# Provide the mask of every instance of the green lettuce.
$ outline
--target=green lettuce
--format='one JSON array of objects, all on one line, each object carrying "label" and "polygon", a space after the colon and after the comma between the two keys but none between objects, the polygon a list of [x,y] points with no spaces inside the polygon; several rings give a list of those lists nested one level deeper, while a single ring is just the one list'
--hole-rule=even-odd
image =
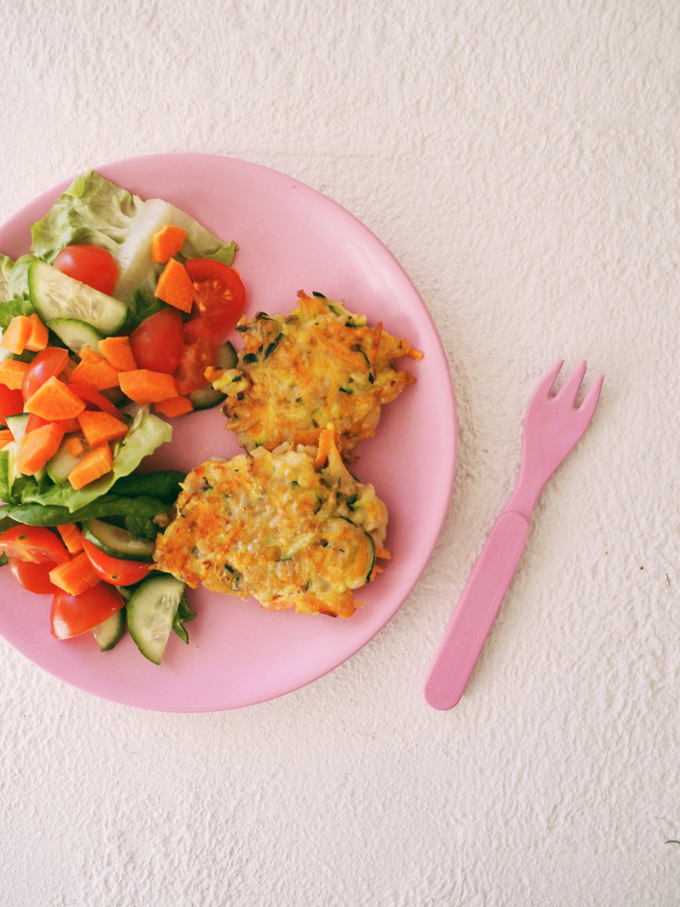
[{"label": "green lettuce", "polygon": [[115,257],[128,234],[135,217],[145,205],[141,198],[105,179],[92,170],[75,179],[50,209],[46,216],[32,226],[32,242],[31,249],[34,254],[51,264],[60,250],[66,246],[74,244],[91,244],[104,247]]},{"label": "green lettuce", "polygon": [[14,263],[10,257],[0,253],[0,303],[7,302],[12,299],[13,294],[9,291],[9,284],[10,274],[14,264]]},{"label": "green lettuce", "polygon": [[225,243],[186,213],[159,199],[143,200],[91,170],[77,178],[52,207],[45,217],[32,226],[32,253],[51,264],[60,250],[73,243],[93,244],[108,249],[118,265],[118,278],[112,295],[129,305],[129,317],[124,328],[131,331],[146,317],[165,306],[152,295],[163,266],[151,261],[151,243],[153,235],[164,225],[174,224],[186,230],[185,242],[177,258],[184,263],[188,258],[209,257],[231,265],[236,249],[236,243]]},{"label": "green lettuce", "polygon": [[45,505],[38,503],[21,503],[0,505],[0,521],[8,517],[17,522],[28,525],[49,527],[63,525],[70,522],[81,522],[91,519],[103,519],[117,517],[127,518],[134,517],[138,520],[145,520],[168,511],[168,503],[149,497],[127,498],[112,494],[106,494],[79,509],[72,511],[66,506]]},{"label": "green lettuce", "polygon": [[22,315],[29,316],[35,312],[34,308],[28,299],[20,297],[4,303],[0,303],[0,329],[5,330],[13,318],[18,315]]},{"label": "green lettuce", "polygon": [[71,513],[81,509],[96,499],[110,491],[115,482],[133,472],[139,465],[143,458],[151,454],[158,446],[172,439],[172,427],[156,416],[149,413],[148,407],[141,407],[125,437],[119,442],[114,453],[112,468],[111,472],[81,489],[76,490],[67,482],[42,490],[36,485],[21,491],[21,504],[35,503],[44,506],[66,507]]}]

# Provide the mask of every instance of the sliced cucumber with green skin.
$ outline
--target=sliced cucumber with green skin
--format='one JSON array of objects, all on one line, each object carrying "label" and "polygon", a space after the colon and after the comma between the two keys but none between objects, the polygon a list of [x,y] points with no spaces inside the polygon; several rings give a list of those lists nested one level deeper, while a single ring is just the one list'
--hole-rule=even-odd
[{"label": "sliced cucumber with green skin", "polygon": [[[18,469],[16,464],[20,449],[21,441],[25,434],[30,414],[24,413],[6,417],[7,427],[11,430],[14,440],[7,447],[9,455],[8,468],[8,483],[10,491],[15,480],[23,475]],[[46,473],[45,466],[34,473],[34,477],[38,483],[43,479]]]},{"label": "sliced cucumber with green skin", "polygon": [[83,536],[102,552],[112,557],[124,560],[143,561],[148,562],[152,560],[155,548],[155,541],[148,539],[135,537],[124,529],[97,519],[90,519],[83,524]]},{"label": "sliced cucumber with green skin", "polygon": [[114,334],[122,327],[127,315],[127,306],[122,302],[104,294],[70,277],[44,262],[37,260],[31,264],[28,270],[28,284],[30,300],[40,318],[45,324],[58,319],[68,319],[84,322],[106,336]]},{"label": "sliced cucumber with green skin", "polygon": [[215,407],[225,400],[226,396],[220,391],[214,389],[209,382],[202,387],[195,391],[193,391],[186,395],[189,400],[192,404],[194,411],[199,411]]},{"label": "sliced cucumber with green skin", "polygon": [[237,363],[237,355],[232,343],[228,341],[218,347],[216,353],[216,368],[231,369],[236,367]]},{"label": "sliced cucumber with green skin", "polygon": [[184,583],[167,574],[159,574],[145,579],[135,591],[129,600],[127,606],[127,616],[129,632],[142,654],[154,664],[160,665],[184,589]]},{"label": "sliced cucumber with green skin", "polygon": [[108,651],[114,648],[115,646],[125,634],[125,608],[121,608],[118,612],[96,627],[91,631],[99,647],[102,652]]},{"label": "sliced cucumber with green skin", "polygon": [[366,577],[366,581],[369,582],[371,578],[371,576],[375,563],[375,544],[372,537],[368,533],[364,532],[369,543],[369,566],[368,571]]},{"label": "sliced cucumber with green skin", "polygon": [[[198,411],[214,407],[222,403],[227,396],[221,391],[215,390],[210,383],[206,383],[205,385],[197,390],[186,395],[191,402],[195,411]],[[237,355],[232,343],[228,341],[217,348],[216,357],[216,367],[223,369],[231,369],[236,367],[237,361]]]},{"label": "sliced cucumber with green skin", "polygon": [[75,456],[68,450],[67,443],[73,438],[79,436],[75,434],[65,435],[56,454],[48,462],[46,466],[47,473],[55,484],[62,484],[66,482],[71,471],[85,455],[85,451],[79,456]]},{"label": "sliced cucumber with green skin", "polygon": [[28,421],[30,417],[30,413],[22,413],[24,414],[11,415],[6,417],[7,426],[11,431],[14,439],[19,445],[25,433]]},{"label": "sliced cucumber with green skin", "polygon": [[98,352],[98,341],[104,339],[103,334],[91,325],[84,322],[69,318],[58,318],[46,323],[46,327],[53,332],[65,343],[68,348],[78,355],[84,346]]}]

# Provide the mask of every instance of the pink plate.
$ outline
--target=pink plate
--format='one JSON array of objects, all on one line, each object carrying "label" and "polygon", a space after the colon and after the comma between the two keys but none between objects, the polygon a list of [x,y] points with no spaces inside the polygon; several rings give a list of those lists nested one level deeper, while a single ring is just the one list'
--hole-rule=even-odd
[{"label": "pink plate", "polygon": [[[54,641],[49,630],[50,597],[23,592],[5,567],[0,574],[0,635],[33,662],[69,684],[113,702],[167,712],[220,711],[262,702],[292,691],[326,674],[359,650],[390,620],[414,587],[430,557],[440,533],[452,492],[456,453],[456,420],[454,395],[447,361],[434,324],[417,290],[393,256],[371,232],[342,207],[293,178],[258,165],[224,157],[194,154],[170,154],[142,157],[96,167],[99,173],[145,198],[161,197],[185,210],[226,241],[235,240],[239,246],[235,262],[247,288],[247,315],[260,311],[286,313],[295,306],[297,290],[316,291],[345,302],[349,310],[367,314],[370,324],[382,320],[386,331],[405,338],[426,355],[421,362],[401,361],[419,380],[384,410],[376,437],[360,443],[353,471],[361,481],[372,482],[390,512],[387,543],[393,557],[377,580],[356,593],[366,603],[350,620],[263,611],[257,603],[211,593],[203,589],[188,590],[188,602],[199,614],[188,626],[190,641],[187,647],[173,633],[160,668],[145,660],[128,635],[110,652],[101,655],[91,634],[68,641]],[[144,471],[160,468],[189,469],[214,455],[233,456],[239,450],[217,409],[183,417],[175,423],[174,441],[144,463]],[[67,180],[34,200],[0,228],[0,250],[14,258],[30,249],[30,225],[43,216],[71,180]]]}]

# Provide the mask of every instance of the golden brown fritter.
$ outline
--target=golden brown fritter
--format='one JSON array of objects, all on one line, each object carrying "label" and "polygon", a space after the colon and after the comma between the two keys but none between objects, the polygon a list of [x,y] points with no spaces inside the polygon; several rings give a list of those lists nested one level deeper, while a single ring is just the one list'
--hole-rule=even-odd
[{"label": "golden brown fritter", "polygon": [[406,340],[393,337],[382,329],[381,322],[374,328],[369,327],[365,316],[350,314],[343,305],[316,294],[311,298],[300,290],[298,307],[287,316],[259,313],[251,320],[241,319],[236,327],[245,341],[234,370],[210,369],[205,374],[215,387],[227,395],[223,408],[229,430],[236,432],[239,445],[248,450],[261,446],[271,451],[283,443],[315,445],[328,422],[334,424],[338,449],[343,456],[349,454],[359,441],[373,436],[380,418],[381,406],[396,399],[405,386],[417,381],[412,375],[395,367],[394,360],[402,355],[421,360],[423,354],[411,348]]},{"label": "golden brown fritter", "polygon": [[375,563],[375,557],[390,558],[384,544],[388,512],[371,485],[363,485],[347,472],[334,444],[331,425],[321,436],[319,449],[285,444],[271,453],[262,447],[227,460],[211,459],[187,475],[178,501],[176,517],[157,541],[154,558],[159,569],[168,572],[195,588],[199,582],[211,590],[246,598],[252,595],[268,610],[296,609],[300,613],[323,613],[350,618],[357,605],[351,592],[373,578],[380,569]]}]

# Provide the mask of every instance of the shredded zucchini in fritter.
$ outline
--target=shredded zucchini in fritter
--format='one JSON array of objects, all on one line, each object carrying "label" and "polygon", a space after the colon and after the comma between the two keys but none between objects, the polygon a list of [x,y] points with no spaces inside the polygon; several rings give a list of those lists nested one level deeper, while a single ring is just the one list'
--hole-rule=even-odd
[{"label": "shredded zucchini in fritter", "polygon": [[332,425],[322,434],[321,463],[318,449],[285,443],[271,453],[264,446],[227,460],[210,460],[191,472],[183,484],[174,520],[158,539],[154,558],[159,569],[172,573],[194,587],[200,582],[212,591],[257,599],[268,610],[295,609],[301,613],[324,613],[348,618],[357,607],[352,592],[372,579],[380,569],[375,563],[375,557],[390,558],[384,546],[388,512],[371,485],[363,485],[345,469],[333,439]]},{"label": "shredded zucchini in fritter", "polygon": [[346,457],[360,440],[373,436],[379,421],[381,406],[396,399],[404,387],[416,381],[412,375],[395,367],[394,360],[404,355],[418,360],[423,356],[405,340],[394,337],[382,330],[382,323],[371,329],[365,316],[352,314],[342,305],[318,294],[310,297],[300,290],[298,307],[287,316],[259,313],[251,320],[241,319],[236,327],[245,342],[235,369],[207,369],[206,376],[226,397],[223,409],[229,430],[236,432],[239,444],[248,451],[261,446],[271,451],[284,442],[306,446],[317,444],[321,433],[329,422],[335,426],[337,448]]}]

